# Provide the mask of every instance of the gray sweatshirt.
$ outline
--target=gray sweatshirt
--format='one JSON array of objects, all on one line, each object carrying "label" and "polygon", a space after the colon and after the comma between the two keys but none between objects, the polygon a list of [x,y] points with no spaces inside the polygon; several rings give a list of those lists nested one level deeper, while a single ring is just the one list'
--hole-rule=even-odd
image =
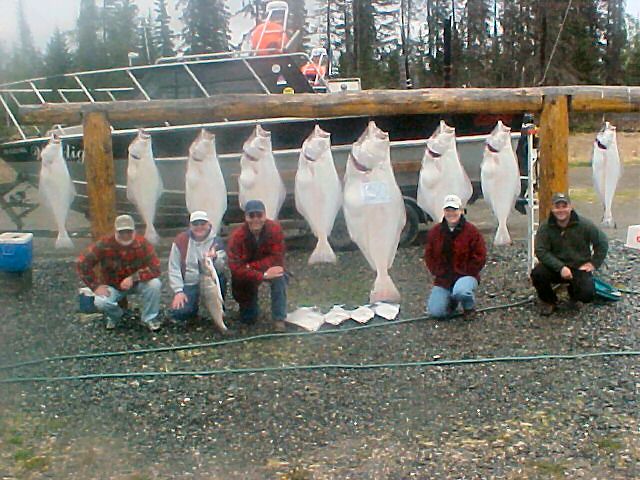
[{"label": "gray sweatshirt", "polygon": [[196,241],[189,235],[186,258],[185,260],[186,266],[185,274],[183,279],[181,268],[181,257],[179,249],[174,241],[169,256],[168,269],[169,283],[174,294],[183,291],[184,285],[194,285],[199,283],[199,275],[198,260],[215,245],[217,256],[213,263],[219,276],[223,274],[226,261],[226,254],[222,240],[211,231],[207,237],[202,241]]}]

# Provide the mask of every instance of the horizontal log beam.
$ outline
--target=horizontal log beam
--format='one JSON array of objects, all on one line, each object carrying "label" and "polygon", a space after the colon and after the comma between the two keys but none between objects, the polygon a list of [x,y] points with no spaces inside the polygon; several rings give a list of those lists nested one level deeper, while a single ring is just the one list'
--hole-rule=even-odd
[{"label": "horizontal log beam", "polygon": [[578,112],[640,112],[640,87],[594,86],[569,86],[564,87],[524,88],[468,88],[400,90],[372,90],[326,94],[267,95],[251,94],[216,95],[209,98],[176,100],[131,101],[84,103],[50,104],[21,106],[19,112],[21,122],[27,124],[79,124],[86,113],[96,111],[105,112],[112,123],[121,121],[138,122],[143,125],[167,122],[174,124],[202,123],[215,121],[283,117],[319,118],[364,115],[369,116],[411,114],[444,114],[467,113],[501,114],[529,112],[541,113],[544,96],[569,96],[571,110]]}]

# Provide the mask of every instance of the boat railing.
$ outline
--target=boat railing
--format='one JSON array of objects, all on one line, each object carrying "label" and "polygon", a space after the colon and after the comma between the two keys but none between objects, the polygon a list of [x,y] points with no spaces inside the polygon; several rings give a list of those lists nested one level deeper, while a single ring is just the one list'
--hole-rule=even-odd
[{"label": "boat railing", "polygon": [[[207,82],[201,77],[207,71],[200,66],[223,62],[240,61],[248,73],[250,82],[254,82],[258,91],[267,94],[271,93],[249,60],[257,57],[250,52],[223,52],[218,54],[209,54],[185,56],[179,60],[177,56],[173,61],[141,66],[132,66],[71,73],[50,77],[42,77],[0,85],[0,102],[8,120],[23,140],[31,137],[23,125],[19,123],[16,114],[18,107],[25,105],[35,105],[49,103],[63,103],[80,102],[93,103],[101,101],[114,102],[126,100],[151,100],[165,97],[155,95],[144,86],[143,73],[166,70],[175,72],[175,68],[185,73],[179,79],[188,83],[176,85],[174,89],[188,95],[184,98],[209,97],[213,94],[207,87]],[[261,59],[288,57],[292,54],[259,55]]]}]

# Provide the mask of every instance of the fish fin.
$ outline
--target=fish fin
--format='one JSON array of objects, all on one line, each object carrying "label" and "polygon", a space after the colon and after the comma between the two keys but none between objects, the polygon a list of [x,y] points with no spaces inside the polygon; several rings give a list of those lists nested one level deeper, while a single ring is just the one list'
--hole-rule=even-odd
[{"label": "fish fin", "polygon": [[494,239],[494,246],[498,246],[509,245],[512,243],[511,238],[506,225],[499,225],[496,232]]},{"label": "fish fin", "polygon": [[308,264],[323,263],[337,263],[337,258],[326,237],[322,239],[319,239],[315,248],[308,260]]},{"label": "fish fin", "polygon": [[610,217],[604,217],[601,223],[601,226],[607,228],[617,228],[614,220],[612,216]]},{"label": "fish fin", "polygon": [[58,249],[69,248],[73,248],[73,243],[66,230],[61,230],[58,234],[55,244],[55,248]]},{"label": "fish fin", "polygon": [[392,303],[399,303],[401,298],[400,294],[388,273],[384,272],[383,274],[378,273],[375,280],[373,289],[370,293],[370,302],[373,303],[381,301],[384,301]]},{"label": "fish fin", "polygon": [[159,242],[160,238],[153,224],[148,224],[146,227],[145,233],[144,237],[152,244],[155,245]]}]

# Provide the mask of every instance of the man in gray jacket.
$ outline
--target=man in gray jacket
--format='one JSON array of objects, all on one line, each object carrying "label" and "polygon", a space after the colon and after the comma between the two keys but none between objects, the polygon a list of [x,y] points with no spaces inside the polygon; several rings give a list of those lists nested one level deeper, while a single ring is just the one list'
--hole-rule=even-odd
[{"label": "man in gray jacket", "polygon": [[170,314],[174,321],[180,324],[186,324],[187,320],[197,314],[199,305],[199,283],[200,271],[199,264],[205,255],[212,258],[220,283],[223,299],[225,295],[226,283],[224,268],[226,261],[226,254],[223,241],[214,232],[206,211],[194,211],[190,216],[190,222],[189,229],[177,235],[172,245],[168,266],[169,283],[174,295],[171,306]]}]

